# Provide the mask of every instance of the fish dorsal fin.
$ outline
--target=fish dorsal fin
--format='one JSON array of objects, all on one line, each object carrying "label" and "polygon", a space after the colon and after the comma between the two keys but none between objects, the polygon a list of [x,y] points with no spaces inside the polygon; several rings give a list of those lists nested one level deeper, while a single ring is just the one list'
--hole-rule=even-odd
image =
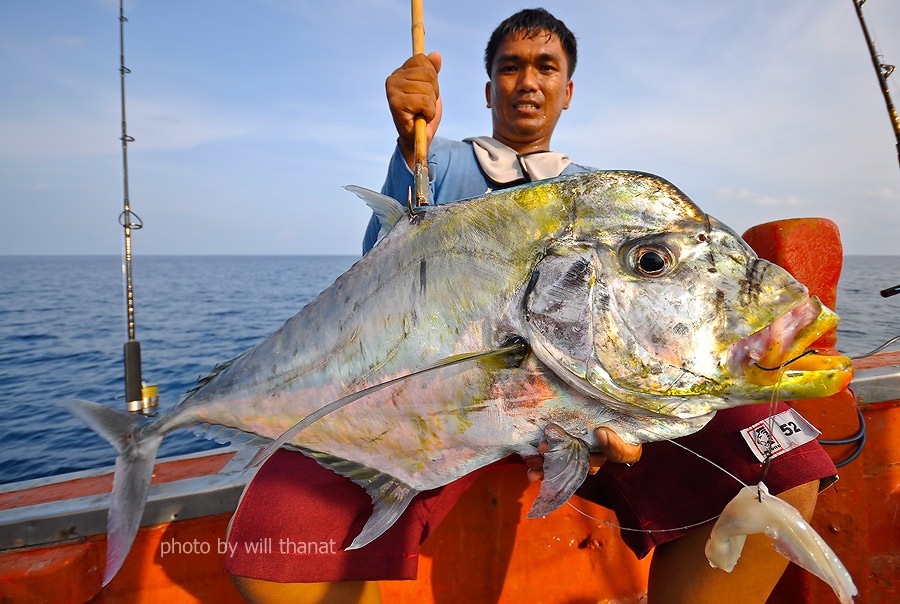
[{"label": "fish dorsal fin", "polygon": [[544,455],[543,467],[544,475],[538,496],[527,515],[528,518],[539,518],[545,516],[560,507],[570,498],[586,479],[590,465],[590,455],[588,445],[579,439],[570,435],[557,425],[551,423],[544,428],[544,435],[549,445],[549,449]]},{"label": "fish dorsal fin", "polygon": [[381,240],[388,231],[403,217],[407,214],[406,210],[397,200],[377,192],[361,187],[354,185],[348,185],[343,188],[352,192],[362,199],[373,211],[379,222],[380,228],[377,239]]},{"label": "fish dorsal fin", "polygon": [[303,418],[273,441],[250,461],[245,469],[260,466],[280,448],[286,444],[304,429],[329,414],[347,405],[382,389],[419,375],[458,364],[475,360],[494,361],[498,366],[515,367],[519,366],[530,349],[524,339],[516,336],[506,341],[500,348],[484,352],[461,353],[444,359],[406,375],[391,379],[353,393],[327,404]]},{"label": "fish dorsal fin", "polygon": [[350,550],[360,548],[370,543],[391,527],[402,514],[412,500],[419,493],[414,488],[391,476],[364,465],[327,454],[302,449],[303,453],[314,459],[321,465],[347,478],[364,489],[373,500],[373,512],[363,529],[346,549]]}]

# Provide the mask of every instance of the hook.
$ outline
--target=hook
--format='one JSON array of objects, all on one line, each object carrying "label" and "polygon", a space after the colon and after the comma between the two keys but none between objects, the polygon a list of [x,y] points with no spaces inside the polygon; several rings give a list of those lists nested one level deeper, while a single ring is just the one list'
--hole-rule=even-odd
[{"label": "hook", "polygon": [[818,354],[818,351],[814,350],[807,350],[807,351],[775,367],[771,368],[761,366],[757,361],[753,363],[756,367],[764,371],[778,371],[782,369],[788,365],[806,356]]}]

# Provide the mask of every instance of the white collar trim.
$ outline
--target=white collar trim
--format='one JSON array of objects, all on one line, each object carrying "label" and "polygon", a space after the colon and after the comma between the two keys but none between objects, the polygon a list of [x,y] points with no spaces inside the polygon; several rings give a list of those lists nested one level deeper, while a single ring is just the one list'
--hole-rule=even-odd
[{"label": "white collar trim", "polygon": [[563,154],[549,151],[520,155],[509,147],[490,137],[483,136],[463,139],[472,144],[475,155],[482,169],[489,178],[499,184],[507,184],[517,181],[531,182],[559,176],[572,161],[569,157]]}]

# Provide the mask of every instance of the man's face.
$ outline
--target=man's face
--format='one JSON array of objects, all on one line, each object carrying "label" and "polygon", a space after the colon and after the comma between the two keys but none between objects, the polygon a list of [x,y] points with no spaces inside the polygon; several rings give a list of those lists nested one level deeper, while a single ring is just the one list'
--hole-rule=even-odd
[{"label": "man's face", "polygon": [[493,137],[520,153],[543,150],[549,150],[550,139],[562,111],[568,108],[571,98],[573,85],[568,76],[568,60],[558,39],[544,31],[530,39],[521,34],[505,38],[499,45],[491,71],[491,80],[486,86],[487,101],[492,110]]}]

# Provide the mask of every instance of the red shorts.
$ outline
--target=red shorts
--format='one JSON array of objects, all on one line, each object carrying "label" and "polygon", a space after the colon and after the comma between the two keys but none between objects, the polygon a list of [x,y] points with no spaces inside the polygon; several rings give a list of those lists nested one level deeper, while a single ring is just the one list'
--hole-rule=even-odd
[{"label": "red shorts", "polygon": [[[621,535],[626,544],[642,559],[656,546],[684,536],[717,516],[743,486],[719,469],[669,441],[644,444],[640,461],[630,467],[624,464],[606,463],[593,479],[586,481],[576,494],[614,510],[622,530]],[[676,440],[684,446],[723,467],[746,484],[753,485],[763,479],[764,464],[758,461],[741,435],[741,430],[769,416],[769,405],[761,404],[719,411],[711,422],[699,432]],[[814,440],[771,460],[764,481],[773,496],[814,480],[821,480],[820,489],[829,486],[836,480],[837,469],[818,441]],[[787,410],[789,406],[780,402],[775,413]]]},{"label": "red shorts", "polygon": [[[320,582],[416,579],[419,545],[429,536],[462,495],[491,465],[445,486],[419,495],[394,525],[379,538],[359,550],[343,551],[360,531],[371,513],[371,499],[361,488],[299,453],[281,450],[262,467],[246,491],[232,521],[226,569],[230,574],[280,582]],[[697,528],[682,528],[713,519],[741,487],[735,480],[708,463],[669,442],[644,444],[642,459],[631,467],[609,462],[580,488],[577,495],[614,509],[622,526],[639,530],[622,530],[623,540],[642,558],[656,545],[676,539]],[[763,465],[754,457],[738,431],[769,415],[769,405],[758,405],[720,411],[704,430],[678,441],[716,462],[746,483],[754,484],[762,478]],[[773,495],[811,481],[837,475],[830,457],[815,440],[772,460],[765,481]],[[492,465],[522,462],[511,457]]]}]

